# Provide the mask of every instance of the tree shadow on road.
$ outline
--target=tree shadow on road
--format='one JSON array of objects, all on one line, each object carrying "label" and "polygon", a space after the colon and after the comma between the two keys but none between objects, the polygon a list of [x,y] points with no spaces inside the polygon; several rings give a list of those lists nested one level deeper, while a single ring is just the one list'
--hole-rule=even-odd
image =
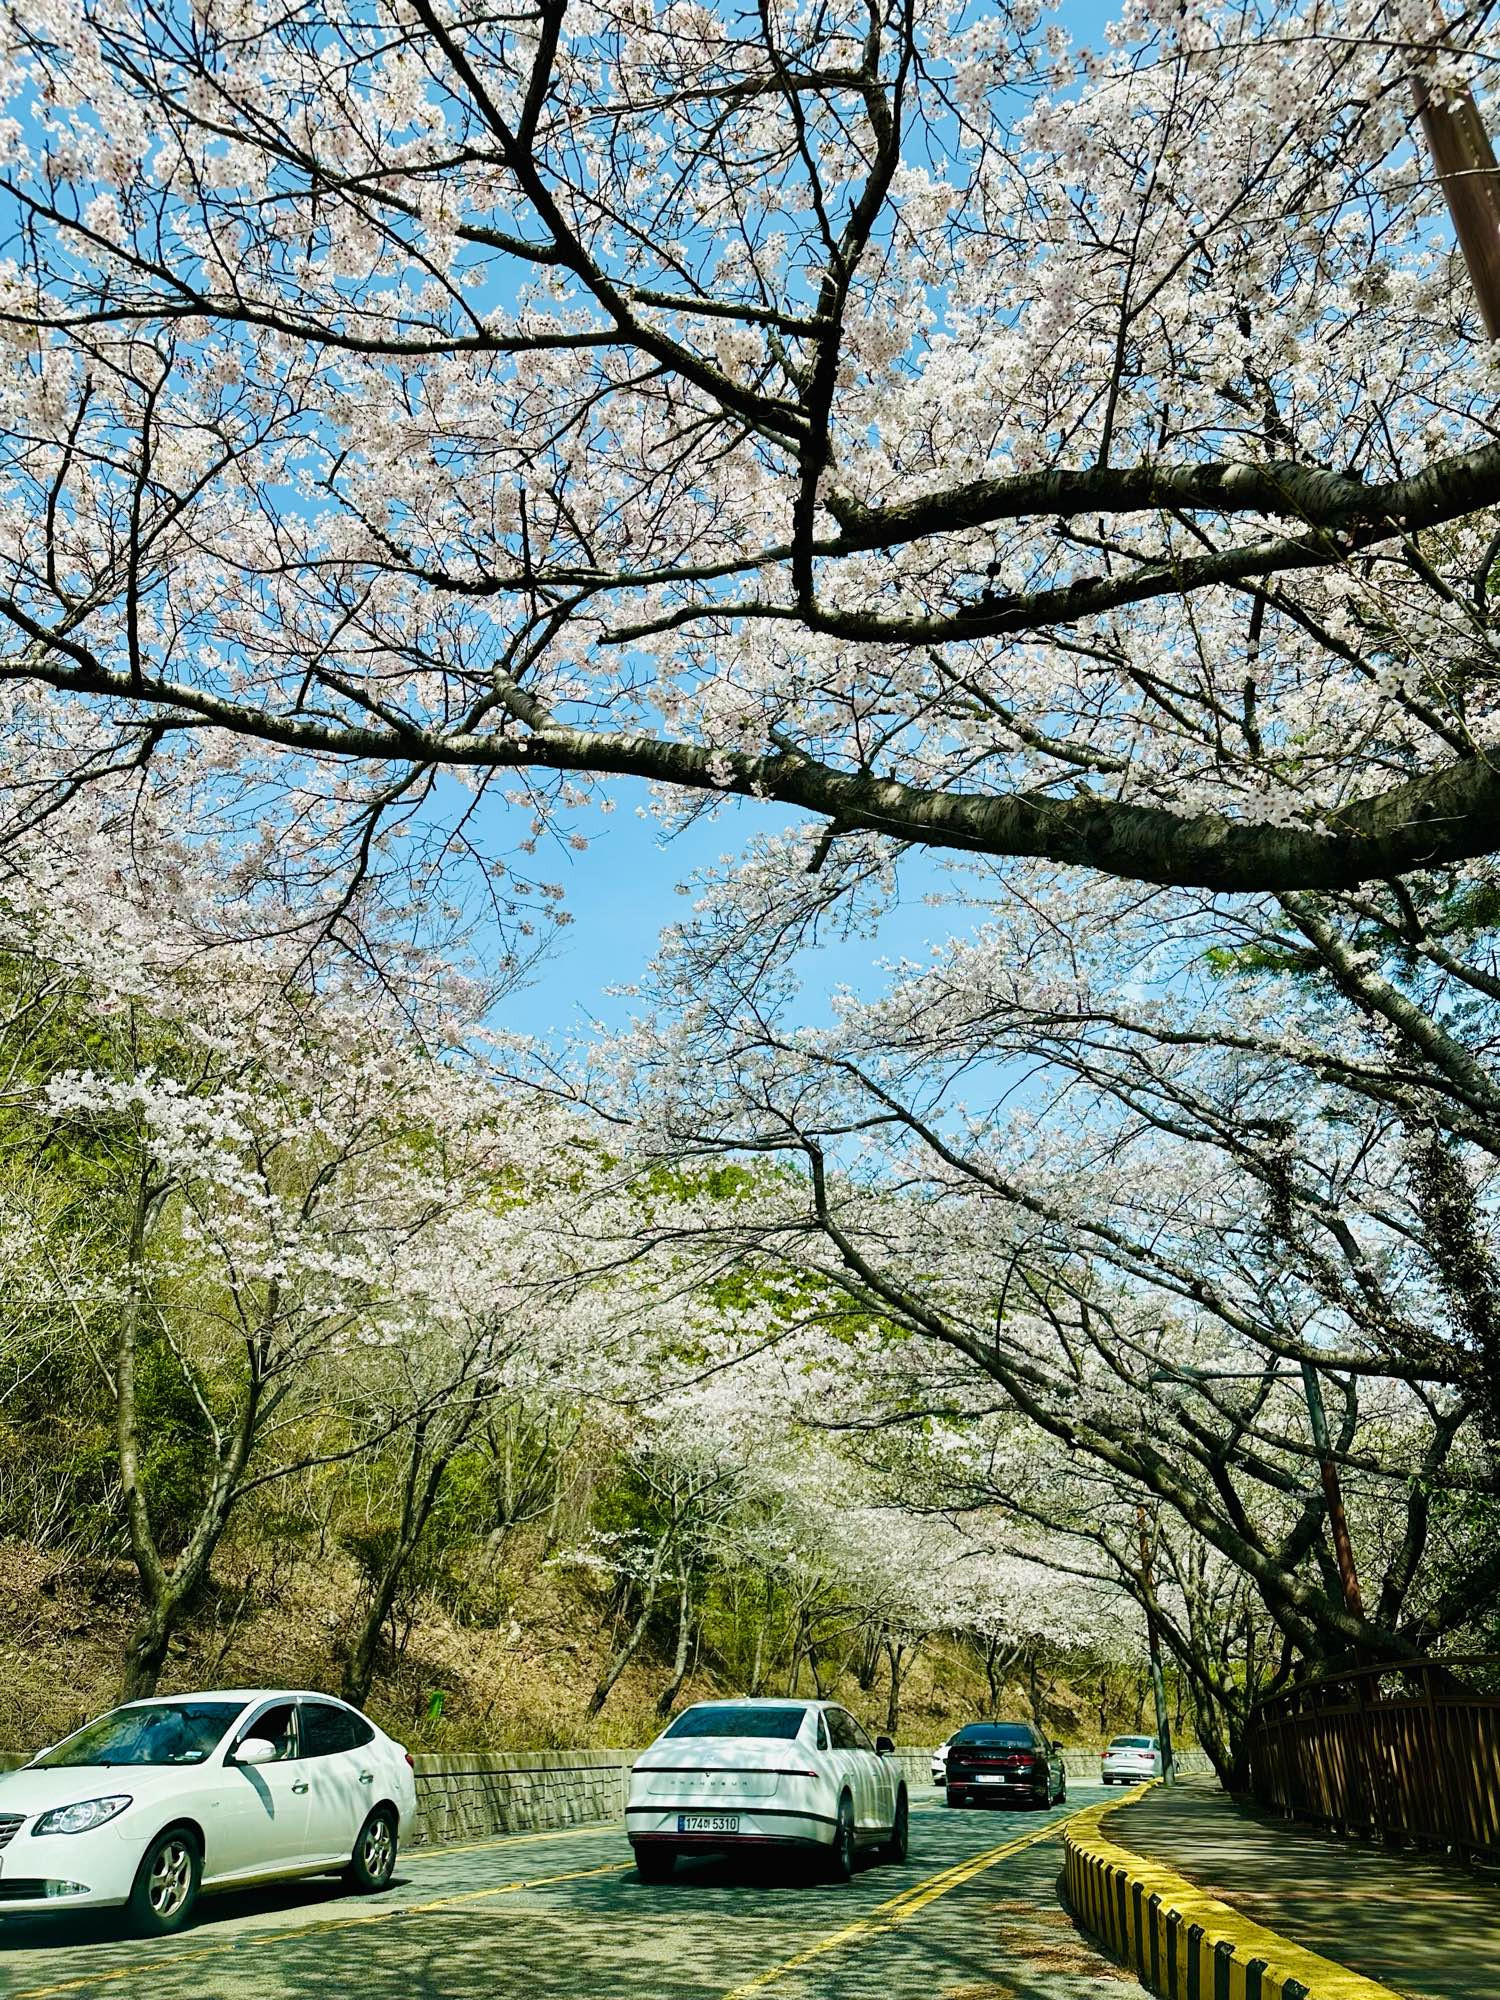
[{"label": "tree shadow on road", "polygon": [[[375,1900],[360,1895],[336,1878],[312,1877],[205,1895],[199,1900],[186,1927],[172,1936],[181,1939],[246,1918],[325,1912],[333,1909],[370,1907]],[[7,1952],[75,1949],[94,1944],[138,1943],[146,1947],[163,1941],[135,1939],[123,1909],[0,1918],[0,1957]],[[412,1878],[398,1870],[383,1894],[407,1887]]]}]

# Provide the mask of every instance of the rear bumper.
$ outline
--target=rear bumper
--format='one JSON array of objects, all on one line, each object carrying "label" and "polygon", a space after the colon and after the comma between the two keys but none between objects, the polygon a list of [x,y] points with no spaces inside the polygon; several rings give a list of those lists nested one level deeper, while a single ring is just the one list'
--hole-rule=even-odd
[{"label": "rear bumper", "polygon": [[691,1832],[679,1830],[679,1814],[702,1815],[703,1806],[663,1808],[654,1804],[648,1808],[629,1808],[626,1813],[626,1833],[633,1846],[671,1846],[685,1851],[690,1849],[728,1851],[748,1846],[832,1846],[835,1822],[819,1815],[787,1809],[737,1810],[738,1828],[733,1832]]},{"label": "rear bumper", "polygon": [[965,1779],[949,1780],[948,1793],[959,1796],[967,1803],[993,1803],[1045,1801],[1049,1795],[1049,1786],[1045,1778],[1039,1781],[1027,1780],[1019,1782],[981,1783]]}]

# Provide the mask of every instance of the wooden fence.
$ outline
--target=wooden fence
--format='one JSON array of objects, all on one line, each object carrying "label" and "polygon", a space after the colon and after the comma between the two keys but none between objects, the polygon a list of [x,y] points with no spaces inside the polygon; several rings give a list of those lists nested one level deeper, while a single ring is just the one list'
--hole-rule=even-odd
[{"label": "wooden fence", "polygon": [[1482,1657],[1361,1668],[1296,1685],[1259,1707],[1248,1737],[1250,1788],[1258,1803],[1289,1815],[1319,1820],[1348,1834],[1441,1847],[1475,1860],[1500,1863],[1500,1657]]}]

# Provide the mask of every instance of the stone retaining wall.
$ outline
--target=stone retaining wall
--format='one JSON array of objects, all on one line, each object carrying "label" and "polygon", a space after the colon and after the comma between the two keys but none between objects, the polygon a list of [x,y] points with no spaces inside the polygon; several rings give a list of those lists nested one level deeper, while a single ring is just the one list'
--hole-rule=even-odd
[{"label": "stone retaining wall", "polygon": [[541,1752],[416,1754],[417,1820],[407,1837],[410,1844],[457,1841],[503,1833],[548,1829],[622,1814],[633,1753],[622,1751],[556,1751]]}]

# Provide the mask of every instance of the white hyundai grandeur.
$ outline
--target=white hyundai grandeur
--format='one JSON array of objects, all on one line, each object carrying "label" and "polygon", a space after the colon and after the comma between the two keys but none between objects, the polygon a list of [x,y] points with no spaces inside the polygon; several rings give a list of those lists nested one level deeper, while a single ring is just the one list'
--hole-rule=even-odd
[{"label": "white hyundai grandeur", "polygon": [[640,1757],[632,1770],[625,1825],[643,1880],[665,1881],[682,1853],[782,1846],[817,1852],[838,1880],[849,1880],[858,1848],[871,1848],[897,1863],[907,1858],[908,1790],[888,1737],[872,1741],[854,1717],[831,1701],[741,1700],[701,1703],[684,1711]]},{"label": "white hyundai grandeur", "polygon": [[302,1692],[261,1690],[206,1693],[133,1702],[107,1713],[0,1780],[0,1917],[125,1906],[137,1931],[157,1936],[182,1928],[199,1893],[296,1875],[340,1871],[353,1888],[368,1893],[385,1888],[394,1868],[399,1837],[416,1810],[411,1757],[357,1710],[328,1696]]}]

